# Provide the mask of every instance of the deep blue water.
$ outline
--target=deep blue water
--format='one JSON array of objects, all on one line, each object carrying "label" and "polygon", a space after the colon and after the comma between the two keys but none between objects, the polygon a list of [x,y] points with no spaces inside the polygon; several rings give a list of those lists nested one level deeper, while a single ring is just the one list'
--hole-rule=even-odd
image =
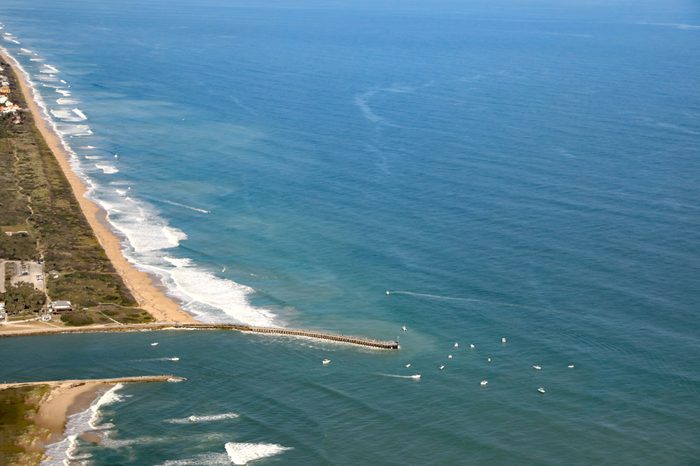
[{"label": "deep blue water", "polygon": [[[695,464],[700,456],[700,380],[698,307],[700,292],[700,7],[691,1],[448,2],[164,2],[5,0],[0,10],[5,46],[32,76],[85,174],[95,185],[93,196],[107,208],[132,260],[157,275],[199,318],[322,328],[389,339],[401,336],[401,352],[381,353],[299,341],[202,332],[149,335],[69,336],[31,339],[0,340],[0,353],[18,355],[2,364],[0,378],[11,380],[176,372],[189,380],[181,384],[127,386],[122,401],[103,408],[114,425],[103,447],[80,445],[96,464],[207,464],[221,460],[227,442],[273,443],[292,448],[259,463],[298,464]],[[166,419],[231,412],[241,414],[237,419],[188,425],[166,423]],[[424,374],[420,383],[385,375]],[[75,121],[78,107],[89,119]],[[179,363],[155,359],[176,355]]]}]

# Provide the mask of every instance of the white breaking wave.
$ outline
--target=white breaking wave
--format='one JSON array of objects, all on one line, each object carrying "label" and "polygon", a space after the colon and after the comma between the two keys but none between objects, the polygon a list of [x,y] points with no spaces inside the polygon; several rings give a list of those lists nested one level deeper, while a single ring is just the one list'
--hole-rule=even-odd
[{"label": "white breaking wave", "polygon": [[[236,322],[264,326],[281,325],[275,322],[275,314],[269,310],[253,307],[248,299],[255,291],[250,287],[218,277],[212,273],[189,262],[172,263],[163,259],[163,250],[176,247],[188,237],[183,231],[170,226],[151,205],[141,200],[134,199],[121,193],[98,191],[100,187],[85,174],[83,163],[91,159],[78,156],[69,143],[75,137],[93,135],[89,125],[66,122],[57,124],[56,119],[69,116],[58,109],[59,115],[52,114],[45,104],[39,87],[32,81],[32,77],[17,59],[8,53],[10,58],[27,80],[36,103],[41,109],[45,118],[57,134],[64,148],[69,154],[72,168],[88,187],[88,195],[105,209],[109,223],[124,236],[123,251],[128,260],[140,269],[158,275],[172,295],[184,301],[184,307],[203,321]],[[48,85],[60,95],[57,104],[70,105],[75,101],[66,82],[60,85]],[[107,174],[117,174],[118,168],[101,161],[93,166]],[[166,200],[161,201],[167,203],[202,213],[210,213],[207,209]],[[58,72],[58,67],[40,65],[46,72]],[[87,117],[78,109],[72,109],[74,117]],[[38,73],[45,78],[51,79],[51,73]],[[43,60],[34,53],[33,61]]]},{"label": "white breaking wave", "polygon": [[61,441],[47,446],[45,452],[47,457],[41,464],[41,466],[64,466],[74,460],[88,459],[90,455],[85,455],[75,456],[78,446],[77,440],[80,435],[87,431],[103,429],[111,427],[111,425],[100,425],[101,415],[100,409],[106,406],[120,401],[123,399],[117,392],[124,386],[121,384],[117,384],[106,392],[98,399],[85,411],[69,416],[64,433],[65,438]]},{"label": "white breaking wave", "polygon": [[[186,264],[180,264],[167,272],[175,287],[175,294],[186,302],[185,308],[204,319],[211,319],[210,313],[197,304],[203,304],[212,308],[221,310],[228,316],[236,320],[257,326],[274,326],[275,314],[265,309],[252,307],[248,301],[247,296],[255,292],[252,288],[232,281],[215,276],[214,274]],[[169,257],[171,264],[175,265]]]},{"label": "white breaking wave", "polygon": [[226,451],[232,463],[236,465],[245,465],[252,461],[259,459],[277,455],[291,449],[277,444],[249,443],[244,443],[230,442],[225,444]]},{"label": "white breaking wave", "polygon": [[83,136],[88,136],[93,134],[90,126],[86,125],[77,124],[75,125],[57,125],[57,130],[61,135],[74,137]]},{"label": "white breaking wave", "polygon": [[51,74],[55,73],[59,73],[59,69],[49,64],[43,64],[40,73],[47,73]]},{"label": "white breaking wave", "polygon": [[67,122],[78,122],[86,120],[88,118],[78,109],[51,109],[50,112],[54,117]]},{"label": "white breaking wave", "polygon": [[73,105],[78,103],[80,102],[76,99],[63,98],[59,98],[55,100],[58,105]]},{"label": "white breaking wave", "polygon": [[226,453],[205,453],[190,458],[175,460],[169,460],[158,466],[221,466],[230,465],[231,461]]},{"label": "white breaking wave", "polygon": [[72,111],[80,120],[86,120],[87,118],[87,117],[81,110],[77,108],[73,108]]},{"label": "white breaking wave", "polygon": [[86,155],[85,158],[85,159],[90,160],[100,160],[104,158],[105,157],[99,156],[90,156]]},{"label": "white breaking wave", "polygon": [[200,423],[213,422],[232,419],[238,418],[239,414],[231,412],[230,413],[226,413],[211,415],[192,415],[188,417],[184,418],[174,419],[169,419],[164,422],[172,424],[193,424]]},{"label": "white breaking wave", "polygon": [[30,61],[37,62],[42,62],[45,60],[42,58],[36,57],[34,58],[30,58]]},{"label": "white breaking wave", "polygon": [[59,80],[55,75],[51,74],[42,74],[34,77],[38,80],[38,81],[51,83],[54,82],[58,82]]},{"label": "white breaking wave", "polygon": [[105,174],[115,174],[119,172],[119,170],[115,167],[111,165],[107,164],[95,164],[95,167],[101,170]]},{"label": "white breaking wave", "polygon": [[193,263],[191,259],[187,258],[179,258],[167,257],[168,256],[164,257],[164,261],[165,260],[176,267],[186,267],[193,266]]}]

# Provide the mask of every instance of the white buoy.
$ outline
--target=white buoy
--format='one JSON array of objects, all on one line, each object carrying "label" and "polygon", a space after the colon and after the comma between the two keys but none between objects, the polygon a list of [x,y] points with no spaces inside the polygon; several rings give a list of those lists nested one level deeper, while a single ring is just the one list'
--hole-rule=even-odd
[{"label": "white buoy", "polygon": [[444,370],[445,366],[446,365],[441,365],[440,367],[439,365],[439,370]]},{"label": "white buoy", "polygon": [[448,359],[452,359],[454,357],[451,355],[452,354],[448,355]]},{"label": "white buoy", "polygon": [[411,367],[411,363],[409,363],[405,365],[406,368],[410,368]]},{"label": "white buoy", "polygon": [[455,347],[453,348],[457,348],[459,347],[459,343],[457,342],[455,342],[453,346]]},{"label": "white buoy", "polygon": [[574,364],[569,364],[567,367],[571,369],[575,367]]},{"label": "white buoy", "polygon": [[323,365],[327,365],[331,363],[331,360],[326,358],[327,359],[323,359],[322,362]]},{"label": "white buoy", "polygon": [[502,337],[501,340],[501,341],[503,344],[507,343],[507,341],[506,337]]},{"label": "white buoy", "polygon": [[482,380],[480,383],[481,386],[486,386],[489,382],[486,380]]},{"label": "white buoy", "polygon": [[475,349],[475,345],[474,344],[470,344],[470,349]]},{"label": "white buoy", "polygon": [[534,365],[532,366],[533,368],[534,369],[539,371],[542,370],[542,367],[538,365]]}]

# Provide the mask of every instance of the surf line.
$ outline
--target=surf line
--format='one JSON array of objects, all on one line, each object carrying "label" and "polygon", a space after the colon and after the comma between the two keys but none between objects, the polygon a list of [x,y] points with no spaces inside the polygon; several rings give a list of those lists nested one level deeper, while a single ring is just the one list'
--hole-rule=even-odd
[{"label": "surf line", "polygon": [[467,302],[488,304],[518,308],[533,310],[540,310],[542,309],[533,306],[516,304],[498,301],[484,300],[483,299],[471,298],[455,297],[407,291],[397,290],[386,290],[386,295],[403,295],[422,298],[451,301]]}]

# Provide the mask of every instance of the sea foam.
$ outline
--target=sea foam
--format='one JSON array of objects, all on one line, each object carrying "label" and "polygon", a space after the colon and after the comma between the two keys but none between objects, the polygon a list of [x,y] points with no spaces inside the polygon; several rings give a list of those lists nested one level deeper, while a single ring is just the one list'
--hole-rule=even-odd
[{"label": "sea foam", "polygon": [[230,442],[225,445],[226,451],[232,463],[236,465],[245,465],[252,461],[259,459],[277,455],[291,449],[277,444],[251,443],[244,443]]},{"label": "sea foam", "polygon": [[119,172],[119,170],[115,167],[109,164],[101,164],[97,163],[99,164],[95,164],[95,167],[101,170],[105,174],[115,174]]},{"label": "sea foam", "polygon": [[[93,135],[90,125],[78,124],[88,117],[78,108],[61,108],[50,110],[45,103],[39,87],[32,81],[32,76],[12,54],[7,54],[27,80],[35,101],[42,111],[45,119],[58,135],[62,145],[69,155],[71,166],[88,188],[88,196],[104,208],[111,225],[124,236],[123,251],[126,257],[140,269],[158,276],[169,290],[170,294],[182,300],[185,308],[203,321],[234,322],[264,326],[278,325],[274,312],[252,306],[248,299],[255,291],[249,287],[217,276],[211,272],[183,259],[182,262],[163,260],[164,250],[178,247],[188,237],[184,232],[171,226],[161,217],[156,209],[145,201],[109,190],[105,191],[93,180],[86,175],[83,164],[89,157],[79,157],[68,142],[74,138]],[[46,79],[54,80],[59,67],[32,62],[43,60],[34,53],[35,57],[29,58],[28,67],[39,68],[32,73]],[[78,101],[73,99],[67,83],[61,84],[41,83],[61,95],[55,102],[60,105],[72,105]],[[162,199],[154,200],[205,214],[209,213],[207,209]],[[120,171],[113,165],[102,161],[91,166],[107,174],[114,175]]]},{"label": "sea foam", "polygon": [[65,438],[61,441],[47,446],[45,451],[46,455],[46,459],[40,464],[43,466],[63,466],[70,463],[75,460],[89,459],[89,455],[76,455],[78,448],[78,437],[82,434],[89,431],[105,429],[111,427],[110,423],[105,425],[100,424],[101,418],[101,409],[105,406],[121,401],[123,397],[117,393],[124,386],[121,384],[116,384],[91,404],[87,410],[69,416],[64,433]]}]

